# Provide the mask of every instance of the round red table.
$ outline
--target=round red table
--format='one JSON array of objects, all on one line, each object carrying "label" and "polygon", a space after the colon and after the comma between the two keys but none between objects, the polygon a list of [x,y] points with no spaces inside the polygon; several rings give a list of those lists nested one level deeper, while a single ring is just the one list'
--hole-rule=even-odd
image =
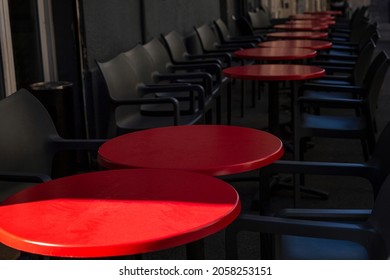
[{"label": "round red table", "polygon": [[340,11],[320,11],[316,12],[306,12],[303,14],[319,15],[336,15],[334,16],[338,15],[342,15],[342,12]]},{"label": "round red table", "polygon": [[319,31],[326,30],[328,29],[328,25],[324,24],[317,24],[319,25],[311,24],[294,24],[290,23],[292,24],[282,24],[274,25],[273,28],[276,29],[280,30],[299,31]]},{"label": "round red table", "polygon": [[317,39],[326,38],[329,34],[325,32],[321,32],[301,31],[293,31],[291,32],[277,32],[267,33],[267,37],[269,38],[276,39]]},{"label": "round red table", "polygon": [[334,18],[332,15],[322,14],[298,14],[291,17],[292,19],[307,20],[323,20],[325,21],[330,20],[334,20]]},{"label": "round red table", "polygon": [[260,47],[275,48],[284,48],[288,50],[288,49],[293,48],[307,48],[317,50],[322,50],[329,49],[332,47],[332,43],[328,41],[320,40],[319,40],[318,40],[296,39],[298,40],[280,40],[266,41],[258,43],[259,48]]},{"label": "round red table", "polygon": [[167,170],[135,169],[131,170],[114,170],[77,175],[54,180],[31,187],[9,198],[0,205],[0,242],[20,250],[48,256],[87,258],[128,255],[155,251],[193,242],[216,232],[226,227],[239,215],[240,209],[239,196],[233,187],[221,180],[201,174],[183,171]]},{"label": "round red table", "polygon": [[314,49],[294,48],[252,48],[250,49],[245,49],[234,52],[234,55],[239,58],[247,59],[260,60],[266,60],[264,61],[273,60],[279,61],[283,60],[287,61],[296,60],[301,60],[316,57],[317,53]]},{"label": "round red table", "polygon": [[320,25],[324,27],[328,27],[329,25],[329,21],[313,20],[291,20],[286,22],[283,24],[290,25],[295,25],[312,26],[316,26]]},{"label": "round red table", "polygon": [[[268,108],[269,116],[269,131],[274,134],[278,135],[280,134],[279,127],[279,103],[278,82],[285,81],[299,81],[317,78],[321,77],[325,75],[325,71],[322,67],[303,65],[279,64],[265,64],[261,65],[253,65],[237,66],[224,69],[223,71],[226,76],[231,78],[245,80],[250,80],[265,81],[269,83],[269,110]],[[294,100],[296,92],[294,89],[292,97]]]},{"label": "round red table", "polygon": [[309,19],[293,19],[291,20],[286,22],[285,24],[310,24],[327,25],[334,25],[336,22],[333,20],[327,20]]},{"label": "round red table", "polygon": [[174,169],[192,171],[215,176],[234,174],[256,169],[272,163],[283,155],[283,145],[280,139],[269,133],[259,130],[235,126],[213,125],[194,125],[192,126],[176,126],[150,129],[123,135],[109,140],[100,147],[98,153],[98,161],[100,165],[108,169],[131,168],[139,168]]}]

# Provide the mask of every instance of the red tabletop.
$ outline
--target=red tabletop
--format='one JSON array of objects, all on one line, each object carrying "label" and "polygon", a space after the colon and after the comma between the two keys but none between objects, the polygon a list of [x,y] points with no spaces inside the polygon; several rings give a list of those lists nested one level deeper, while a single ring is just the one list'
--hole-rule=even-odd
[{"label": "red tabletop", "polygon": [[301,31],[297,31],[295,32],[277,32],[269,33],[268,32],[267,37],[271,38],[280,39],[317,39],[326,38],[329,34],[325,32],[321,32]]},{"label": "red tabletop", "polygon": [[274,25],[273,28],[276,29],[286,30],[301,31],[317,31],[326,30],[328,29],[328,25],[321,24],[317,25],[313,24],[295,24],[291,23],[289,24],[282,24]]},{"label": "red tabletop", "polygon": [[193,126],[175,126],[151,129],[127,134],[111,139],[101,146],[98,152],[98,161],[102,166],[110,169],[119,168],[153,168],[176,169],[193,171],[215,176],[239,173],[256,169],[269,164],[280,158],[284,152],[281,140],[275,136],[266,132],[249,128],[219,125],[195,125]]},{"label": "red tabletop", "polygon": [[277,61],[286,60],[298,60],[316,57],[317,53],[314,49],[294,48],[252,48],[250,49],[245,49],[234,52],[234,55],[239,58],[259,60],[279,60]]},{"label": "red tabletop", "polygon": [[332,43],[328,41],[320,40],[311,40],[299,39],[297,40],[282,40],[266,41],[258,43],[259,48],[260,47],[275,48],[285,48],[289,50],[291,48],[307,48],[317,50],[321,50],[328,49],[332,47]]},{"label": "red tabletop", "polygon": [[[237,66],[224,69],[223,71],[226,76],[232,78],[244,80],[256,80],[269,82],[268,115],[268,127],[270,132],[276,135],[280,135],[279,126],[279,102],[278,81],[298,81],[322,77],[325,73],[325,70],[321,67],[305,65],[277,64],[263,64],[261,65],[253,65]],[[297,90],[292,90],[295,95]],[[293,101],[296,97],[292,95]]]},{"label": "red tabletop", "polygon": [[325,70],[321,67],[305,65],[274,64],[264,64],[262,65],[252,65],[238,66],[227,68],[223,70],[224,74],[228,77],[240,79],[251,80],[274,81],[284,81],[303,80],[317,78],[321,77],[325,74]]},{"label": "red tabletop", "polygon": [[238,216],[240,211],[240,203],[238,195],[234,188],[221,180],[201,174],[182,171],[164,170],[132,169],[97,172],[61,178],[31,187],[9,198],[0,205],[0,242],[17,249],[42,255],[79,258],[116,256],[143,253],[181,245],[203,238],[224,228]]},{"label": "red tabletop", "polygon": [[331,15],[323,14],[298,14],[291,17],[291,18],[295,19],[306,20],[332,20],[335,18]]},{"label": "red tabletop", "polygon": [[286,24],[311,24],[328,25],[334,25],[336,22],[333,20],[327,20],[309,19],[292,19],[294,20],[287,21]]},{"label": "red tabletop", "polygon": [[305,14],[320,15],[342,15],[342,12],[340,11],[319,11],[317,12],[305,12]]}]

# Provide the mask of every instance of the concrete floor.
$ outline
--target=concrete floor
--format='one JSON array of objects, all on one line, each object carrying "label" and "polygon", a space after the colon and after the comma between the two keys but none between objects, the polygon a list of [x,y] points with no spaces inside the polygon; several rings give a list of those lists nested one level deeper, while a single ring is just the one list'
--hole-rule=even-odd
[{"label": "concrete floor", "polygon": [[[371,208],[373,201],[372,192],[369,184],[362,179],[346,177],[310,176],[307,180],[307,185],[329,192],[329,199],[321,200],[311,197],[302,198],[302,207],[307,208]],[[305,160],[341,162],[362,162],[363,158],[360,141],[348,140],[320,139],[314,139],[315,146],[307,152]],[[247,98],[245,118],[240,118],[240,86],[238,82],[235,87],[234,102],[233,125],[263,129],[267,123],[267,97],[263,95],[261,100],[256,100],[256,108],[251,107],[251,98]],[[373,0],[370,10],[371,17],[374,21],[378,21],[381,38],[375,51],[384,50],[390,54],[390,27],[387,1]],[[260,259],[260,252],[258,234],[243,233],[239,238],[240,246],[239,250],[241,259]],[[379,133],[390,119],[390,73],[389,73],[382,88],[377,115]],[[222,231],[205,239],[206,259],[224,259],[224,232]],[[239,191],[243,204],[243,212],[251,212],[252,201],[256,196],[258,185],[254,182],[239,182],[231,184]],[[180,259],[185,258],[185,246],[144,255],[144,259]],[[276,192],[272,197],[271,205],[275,209],[293,207],[292,192]],[[258,171],[242,174],[237,176],[257,175]],[[288,159],[292,156],[287,152],[284,158]]]}]

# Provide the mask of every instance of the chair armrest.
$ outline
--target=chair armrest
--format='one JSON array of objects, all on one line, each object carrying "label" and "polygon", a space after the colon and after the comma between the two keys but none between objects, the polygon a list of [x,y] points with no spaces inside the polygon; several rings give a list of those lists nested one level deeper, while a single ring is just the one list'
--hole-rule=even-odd
[{"label": "chair armrest", "polygon": [[365,87],[353,86],[349,86],[329,85],[321,85],[313,83],[304,83],[299,89],[300,93],[302,93],[307,90],[323,91],[338,92],[347,92],[356,94],[360,94],[364,93],[367,89]]},{"label": "chair armrest", "polygon": [[11,172],[1,172],[0,175],[0,181],[21,182],[41,183],[46,182],[51,180],[51,177],[45,174],[31,173]]},{"label": "chair armrest", "polygon": [[[315,61],[311,63],[311,65],[315,65],[324,68],[327,74],[334,73],[345,73],[351,76],[354,70],[354,69],[351,64],[351,66],[346,66],[342,64],[344,63],[339,63],[335,62],[335,63],[323,61]],[[321,79],[323,78],[322,76]]]},{"label": "chair armrest", "polygon": [[[320,78],[318,78],[318,80],[333,81],[337,81],[352,82],[353,80],[352,76],[348,75],[338,75],[337,74],[333,75],[327,75]],[[329,71],[327,67],[323,67],[326,71],[329,74],[329,73],[333,73],[333,71]],[[317,80],[317,79],[313,80],[312,79],[311,83],[319,83],[315,81]],[[335,71],[335,73],[339,73],[337,70]],[[335,70],[335,69],[331,68],[331,70]],[[330,85],[333,83],[329,83]]]},{"label": "chair armrest", "polygon": [[297,99],[297,102],[301,104],[308,104],[318,106],[333,108],[360,108],[367,104],[366,100],[358,99],[335,98],[334,97],[324,98],[315,98],[303,96]]},{"label": "chair armrest", "polygon": [[107,141],[107,139],[64,139],[60,137],[54,137],[53,140],[58,150],[82,150],[97,151],[99,147]]},{"label": "chair armrest", "polygon": [[374,233],[373,229],[362,224],[332,222],[290,219],[275,217],[243,214],[227,228],[229,238],[235,237],[238,232],[243,231],[260,232],[265,233],[278,234],[295,235],[320,238],[347,240],[359,243],[365,245],[371,240]]},{"label": "chair armrest", "polygon": [[375,175],[377,170],[375,166],[368,163],[345,163],[323,162],[297,161],[289,160],[280,160],[262,168],[262,176],[267,174],[284,173],[306,174],[317,175],[351,176],[365,178],[370,182]]},{"label": "chair armrest", "polygon": [[243,42],[235,41],[237,42],[231,41],[229,42],[225,42],[218,45],[216,46],[219,48],[226,49],[224,48],[238,49],[249,48],[253,48],[257,46],[253,43],[249,42]]},{"label": "chair armrest", "polygon": [[228,43],[237,43],[235,42],[242,43],[250,43],[255,44],[260,42],[263,40],[259,37],[261,36],[232,36],[228,38]]},{"label": "chair armrest", "polygon": [[193,64],[199,64],[206,63],[222,65],[222,61],[220,59],[216,58],[211,58],[213,57],[208,58],[207,56],[205,57],[202,55],[191,55],[187,54],[186,57],[189,60],[181,61],[176,61],[175,60],[174,65],[179,65],[186,64],[184,65]]},{"label": "chair armrest", "polygon": [[[162,81],[167,80],[175,82],[179,82],[180,79],[184,79],[188,80],[195,79],[201,79],[202,81],[202,85],[204,88],[206,92],[211,93],[212,89],[212,82],[213,78],[212,78],[211,74],[203,72],[194,72],[190,73],[179,73],[159,74],[155,74],[154,76],[158,81]],[[187,82],[186,85],[188,85]]]},{"label": "chair armrest", "polygon": [[277,212],[274,216],[286,218],[299,219],[323,221],[339,221],[358,222],[362,222],[368,219],[371,214],[371,209],[307,209],[289,208],[287,209],[283,209]]},{"label": "chair armrest", "polygon": [[114,106],[129,105],[134,105],[153,104],[170,104],[174,107],[173,108],[174,125],[178,125],[180,122],[180,105],[178,100],[172,97],[160,97],[156,98],[136,98],[124,100],[113,100],[112,98],[112,102]]},{"label": "chair armrest", "polygon": [[201,61],[196,62],[198,63],[190,63],[186,64],[186,63],[177,64],[173,64],[169,66],[170,69],[175,70],[203,70],[210,73],[211,74],[215,74],[220,72],[221,70],[221,65],[216,63],[205,63]]},{"label": "chair armrest", "polygon": [[345,62],[337,61],[338,60],[334,61],[318,60],[314,60],[309,64],[325,67],[330,67],[341,68],[341,69],[345,68],[347,72],[348,71],[353,71],[355,63],[353,62],[352,61],[346,64]]},{"label": "chair armrest", "polygon": [[174,65],[170,65],[169,67],[172,71],[181,70],[201,70],[204,72],[211,73],[209,74],[215,75],[216,81],[221,84],[221,78],[222,80],[221,73],[221,65],[219,64],[205,63],[199,63],[197,64],[188,64]]},{"label": "chair armrest", "polygon": [[217,52],[201,54],[202,55],[191,54],[191,55],[189,54],[185,57],[187,57],[191,59],[208,58],[214,58],[219,59],[226,63],[229,68],[231,66],[232,58],[231,54],[230,53],[217,51]]},{"label": "chair armrest", "polygon": [[357,47],[358,45],[358,44],[347,41],[344,41],[334,40],[334,43],[333,40],[331,40],[334,44],[346,46]]},{"label": "chair armrest", "polygon": [[[144,85],[138,88],[138,90],[144,94],[149,93],[176,92],[174,93],[185,92],[196,92],[198,95],[199,107],[202,111],[205,107],[205,94],[204,89],[201,85],[191,84],[178,83],[176,84],[172,84],[150,85]],[[159,97],[155,99],[160,99],[164,97]],[[169,96],[168,99],[170,99]],[[163,98],[166,99],[168,98]]]},{"label": "chair armrest", "polygon": [[316,57],[316,60],[326,59],[341,60],[352,61],[356,61],[358,57],[357,55],[351,54],[321,54]]}]

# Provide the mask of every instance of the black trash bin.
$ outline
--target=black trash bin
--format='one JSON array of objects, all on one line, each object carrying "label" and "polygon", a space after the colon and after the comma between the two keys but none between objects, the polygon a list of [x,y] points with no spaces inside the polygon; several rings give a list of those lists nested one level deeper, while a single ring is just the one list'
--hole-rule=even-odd
[{"label": "black trash bin", "polygon": [[71,82],[63,81],[57,81],[53,82],[41,82],[35,83],[30,85],[30,91],[38,98],[48,111],[52,118],[60,135],[65,138],[74,138],[74,121],[73,98],[73,85]]},{"label": "black trash bin", "polygon": [[[56,81],[54,82],[39,82],[30,85],[30,91],[44,106],[48,111],[51,116],[59,134],[61,137],[68,139],[74,138],[75,134],[74,125],[73,93],[73,85],[71,82],[61,81]],[[52,177],[56,178],[69,175],[75,173],[75,167],[78,157],[77,151],[65,151],[57,154],[53,162]]]}]

